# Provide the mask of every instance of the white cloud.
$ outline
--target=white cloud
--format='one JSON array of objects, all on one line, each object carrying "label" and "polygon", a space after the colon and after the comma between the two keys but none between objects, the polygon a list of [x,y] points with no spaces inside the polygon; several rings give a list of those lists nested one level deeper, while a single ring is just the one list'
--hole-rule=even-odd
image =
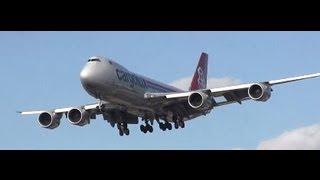
[{"label": "white cloud", "polygon": [[188,90],[189,86],[190,86],[192,77],[185,77],[187,78],[182,78],[171,83],[169,84],[175,87],[179,88],[183,90]]},{"label": "white cloud", "polygon": [[233,85],[237,85],[241,83],[241,81],[237,79],[234,79],[229,77],[226,77],[222,78],[209,78],[208,81],[207,87],[210,88],[215,88],[229,86]]},{"label": "white cloud", "polygon": [[275,138],[261,142],[256,149],[261,150],[320,150],[320,125],[318,124],[300,128],[285,132],[279,136]]},{"label": "white cloud", "polygon": [[[241,83],[241,81],[237,79],[235,79],[228,77],[225,77],[221,78],[209,78],[207,84],[207,88],[215,88],[227,86],[236,85]],[[182,78],[171,83],[169,84],[173,86],[174,86],[183,90],[188,90],[191,83],[192,77],[184,77],[186,78]]]}]

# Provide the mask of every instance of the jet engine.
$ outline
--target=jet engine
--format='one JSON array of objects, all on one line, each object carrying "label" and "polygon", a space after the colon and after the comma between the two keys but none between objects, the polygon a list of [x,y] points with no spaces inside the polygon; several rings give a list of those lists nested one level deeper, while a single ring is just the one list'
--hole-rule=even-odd
[{"label": "jet engine", "polygon": [[44,128],[52,129],[56,128],[60,125],[60,121],[62,117],[62,114],[56,114],[52,112],[44,112],[40,114],[38,120],[39,124]]},{"label": "jet engine", "polygon": [[206,94],[202,92],[193,92],[188,98],[188,102],[191,107],[198,110],[207,110],[212,108],[213,106],[212,99]]},{"label": "jet engine", "polygon": [[262,101],[264,102],[268,100],[271,96],[271,94],[272,90],[270,86],[263,84],[257,83],[259,84],[255,84],[251,85],[249,89],[248,90],[248,94],[250,98],[256,101]]},{"label": "jet engine", "polygon": [[81,108],[75,108],[71,109],[68,113],[68,120],[74,125],[83,126],[89,123],[90,119],[90,114],[85,110]]}]

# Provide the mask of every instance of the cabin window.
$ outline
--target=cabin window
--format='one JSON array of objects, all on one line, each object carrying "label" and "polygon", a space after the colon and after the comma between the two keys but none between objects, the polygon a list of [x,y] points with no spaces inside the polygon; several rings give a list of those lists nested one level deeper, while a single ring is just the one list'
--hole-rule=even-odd
[{"label": "cabin window", "polygon": [[92,59],[89,59],[88,62],[92,62],[96,61],[97,62],[101,62],[101,60],[96,58]]}]

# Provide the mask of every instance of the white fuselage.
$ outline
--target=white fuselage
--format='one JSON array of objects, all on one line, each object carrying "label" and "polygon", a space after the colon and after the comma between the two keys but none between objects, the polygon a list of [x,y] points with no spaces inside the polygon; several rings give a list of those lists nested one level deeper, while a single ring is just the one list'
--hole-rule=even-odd
[{"label": "white fuselage", "polygon": [[111,60],[101,57],[92,57],[84,67],[81,72],[80,75],[81,82],[85,90],[92,96],[97,99],[125,106],[130,112],[139,115],[141,110],[145,110],[154,113],[155,111],[159,111],[159,106],[151,104],[148,100],[144,98],[145,93],[149,92],[152,93],[161,93],[180,92],[184,92],[181,90],[176,88],[157,81],[151,79],[138,74],[131,72],[122,66],[115,62]]}]

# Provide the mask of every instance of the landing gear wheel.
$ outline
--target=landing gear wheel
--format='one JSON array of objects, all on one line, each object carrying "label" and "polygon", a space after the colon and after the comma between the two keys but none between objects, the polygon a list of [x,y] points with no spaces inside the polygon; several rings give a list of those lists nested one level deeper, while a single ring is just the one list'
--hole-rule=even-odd
[{"label": "landing gear wheel", "polygon": [[174,124],[175,129],[178,129],[179,127],[179,125],[176,121]]},{"label": "landing gear wheel", "polygon": [[179,124],[181,128],[185,128],[185,125],[184,121],[180,121],[180,123]]},{"label": "landing gear wheel", "polygon": [[166,125],[162,123],[160,123],[159,126],[160,129],[164,131],[166,130]]},{"label": "landing gear wheel", "polygon": [[162,129],[163,129],[163,125],[165,125],[163,123],[159,123],[159,128]]},{"label": "landing gear wheel", "polygon": [[171,123],[167,123],[166,126],[166,127],[168,130],[172,130],[172,124]]},{"label": "landing gear wheel", "polygon": [[128,136],[130,133],[129,129],[127,128],[125,129],[124,130],[124,134]]},{"label": "landing gear wheel", "polygon": [[119,130],[119,135],[122,136],[124,135],[124,133],[120,128]]},{"label": "landing gear wheel", "polygon": [[148,129],[151,134],[153,131],[153,127],[151,126],[149,126]]},{"label": "landing gear wheel", "polygon": [[146,133],[146,129],[144,125],[140,125],[140,129],[142,133],[143,132]]}]

